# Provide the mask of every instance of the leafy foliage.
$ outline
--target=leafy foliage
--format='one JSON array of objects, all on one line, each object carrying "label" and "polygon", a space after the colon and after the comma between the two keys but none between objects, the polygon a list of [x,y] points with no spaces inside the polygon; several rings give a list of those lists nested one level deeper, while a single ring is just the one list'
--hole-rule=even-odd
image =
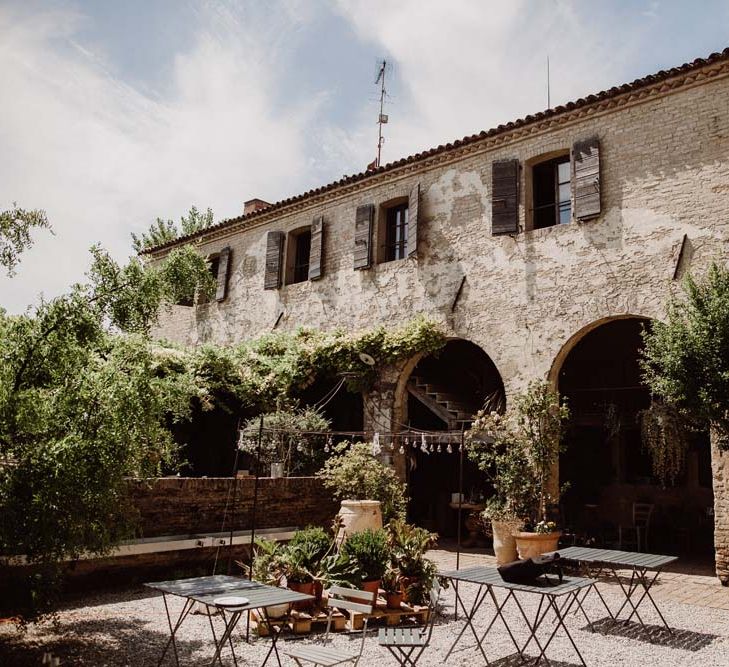
[{"label": "leafy foliage", "polygon": [[213,212],[209,207],[203,214],[193,205],[187,215],[181,217],[179,229],[173,220],[158,218],[140,237],[132,232],[133,247],[136,253],[140,253],[147,249],[169,242],[207,228],[214,224]]},{"label": "leafy foliage", "polygon": [[683,294],[672,299],[668,304],[666,322],[655,321],[644,333],[645,346],[642,361],[643,379],[654,395],[658,396],[686,422],[700,428],[710,427],[714,441],[722,449],[729,449],[729,270],[714,263],[706,275],[698,280],[688,275],[683,286]]},{"label": "leafy foliage", "polygon": [[0,267],[4,268],[8,276],[13,276],[20,259],[20,255],[32,245],[31,230],[38,228],[51,229],[44,210],[27,210],[19,208],[15,203],[10,211],[0,211]]},{"label": "leafy foliage", "polygon": [[315,474],[322,479],[324,485],[336,499],[363,500],[378,500],[381,504],[383,522],[404,518],[406,509],[406,487],[399,479],[393,468],[381,462],[372,452],[372,445],[368,443],[354,443],[344,442],[335,446],[335,454],[328,459],[320,471]]},{"label": "leafy foliage", "polygon": [[[158,476],[164,466],[173,464],[176,450],[167,424],[188,417],[192,399],[202,391],[193,373],[152,346],[147,335],[159,308],[177,293],[179,286],[168,284],[169,267],[145,268],[136,259],[123,268],[96,247],[88,284],[74,286],[68,294],[39,304],[32,313],[14,317],[0,315],[0,514],[0,555],[22,554],[56,580],[59,562],[87,553],[100,556],[132,531],[131,517],[125,498],[124,476]],[[188,287],[207,274],[206,262],[196,253],[182,249],[171,259],[176,275],[185,274]],[[112,335],[113,330],[130,333]]]},{"label": "leafy foliage", "polygon": [[261,464],[266,465],[276,462],[283,462],[286,475],[310,475],[320,469],[325,459],[323,436],[306,434],[297,432],[327,432],[331,423],[317,411],[311,408],[294,408],[289,411],[281,410],[263,415],[263,425],[264,429],[261,440],[260,457],[258,446],[260,423],[260,416],[247,420],[242,429],[239,446],[240,450],[255,456]]},{"label": "leafy foliage", "polygon": [[402,520],[395,519],[385,526],[391,551],[390,580],[391,585],[395,577],[393,571],[399,574],[399,579],[405,583],[408,600],[411,604],[426,604],[437,574],[437,566],[433,561],[425,557],[426,551],[436,546],[438,535],[422,528],[411,525]]},{"label": "leafy foliage", "polygon": [[653,401],[650,407],[640,412],[638,416],[640,421],[641,437],[643,448],[650,455],[654,474],[664,485],[674,483],[683,470],[690,443],[688,435],[688,423],[673,409],[660,401]]},{"label": "leafy foliage", "polygon": [[505,414],[479,412],[466,436],[469,456],[488,477],[494,489],[494,494],[487,504],[486,518],[497,521],[527,520],[535,524],[540,519],[545,520],[547,507],[551,499],[549,492],[549,476],[561,449],[563,431],[570,412],[545,382],[532,382],[524,393],[517,395]]},{"label": "leafy foliage", "polygon": [[377,530],[367,529],[348,536],[341,549],[345,557],[357,564],[361,581],[371,581],[381,579],[389,564],[391,555],[386,532],[382,529]]}]

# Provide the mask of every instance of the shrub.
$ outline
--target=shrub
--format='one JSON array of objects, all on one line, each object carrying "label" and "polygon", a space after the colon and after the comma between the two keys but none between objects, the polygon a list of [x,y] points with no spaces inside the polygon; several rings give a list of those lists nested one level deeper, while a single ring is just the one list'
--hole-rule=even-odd
[{"label": "shrub", "polygon": [[357,564],[360,577],[362,581],[381,580],[390,562],[391,553],[386,533],[383,529],[376,530],[369,529],[352,534],[343,545],[341,550],[343,555]]},{"label": "shrub", "polygon": [[345,442],[335,446],[335,455],[328,459],[321,470],[315,474],[322,479],[325,486],[339,500],[378,500],[381,504],[382,516],[385,523],[393,519],[404,519],[406,507],[405,485],[401,482],[393,468],[381,462],[372,452],[372,445],[368,443],[359,443],[353,444]]}]

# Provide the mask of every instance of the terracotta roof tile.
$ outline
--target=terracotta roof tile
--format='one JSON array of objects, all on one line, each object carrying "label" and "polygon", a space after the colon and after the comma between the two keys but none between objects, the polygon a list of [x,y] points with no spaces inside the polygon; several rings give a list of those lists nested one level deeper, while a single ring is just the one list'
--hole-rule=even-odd
[{"label": "terracotta roof tile", "polygon": [[396,169],[404,165],[490,137],[577,109],[660,82],[722,60],[729,60],[729,47],[720,52],[712,54],[705,58],[699,58],[689,63],[640,78],[630,82],[567,103],[484,131],[400,159],[371,170],[352,175],[345,175],[339,180],[279,201],[263,209],[244,215],[222,221],[205,229],[144,250],[142,254],[147,254],[171,247],[245,220],[252,220],[276,210],[347,184],[365,180],[375,175]]}]

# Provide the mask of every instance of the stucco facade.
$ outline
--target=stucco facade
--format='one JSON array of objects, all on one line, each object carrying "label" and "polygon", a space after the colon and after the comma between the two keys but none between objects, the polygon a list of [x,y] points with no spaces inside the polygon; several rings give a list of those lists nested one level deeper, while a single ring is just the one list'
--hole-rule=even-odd
[{"label": "stucco facade", "polygon": [[[579,105],[508,126],[477,140],[459,143],[291,201],[222,225],[195,239],[201,253],[212,254],[231,248],[227,298],[194,307],[176,307],[161,319],[156,334],[189,346],[211,341],[227,345],[274,330],[287,332],[298,327],[364,329],[381,324],[396,326],[421,313],[439,322],[450,335],[476,343],[490,356],[502,377],[508,396],[536,377],[555,377],[565,353],[587,331],[601,322],[630,315],[662,319],[667,298],[687,271],[701,273],[712,261],[727,262],[729,253],[729,53],[676,71]],[[600,139],[600,215],[590,219],[531,231],[531,165],[546,156],[564,153],[587,136]],[[417,257],[375,264],[367,270],[353,270],[356,207],[373,203],[379,217],[387,203],[405,197],[420,184]],[[322,278],[264,291],[267,231],[289,232],[309,225],[320,215],[325,222]],[[492,235],[492,163],[510,159],[519,160],[518,234]],[[729,575],[729,513],[724,456],[714,453],[716,540],[721,576]],[[382,392],[372,397],[386,413],[395,415],[398,409],[398,369],[382,379]],[[164,256],[166,247],[152,252],[154,259]]]}]

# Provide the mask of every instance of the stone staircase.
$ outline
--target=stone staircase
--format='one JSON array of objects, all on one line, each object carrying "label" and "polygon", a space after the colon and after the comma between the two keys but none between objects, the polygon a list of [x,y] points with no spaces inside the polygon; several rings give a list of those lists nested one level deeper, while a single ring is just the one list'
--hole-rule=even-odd
[{"label": "stone staircase", "polygon": [[408,384],[408,392],[448,425],[448,430],[460,430],[471,425],[474,414],[481,408],[467,398],[460,395],[451,387],[446,387],[420,376],[412,375]]}]

